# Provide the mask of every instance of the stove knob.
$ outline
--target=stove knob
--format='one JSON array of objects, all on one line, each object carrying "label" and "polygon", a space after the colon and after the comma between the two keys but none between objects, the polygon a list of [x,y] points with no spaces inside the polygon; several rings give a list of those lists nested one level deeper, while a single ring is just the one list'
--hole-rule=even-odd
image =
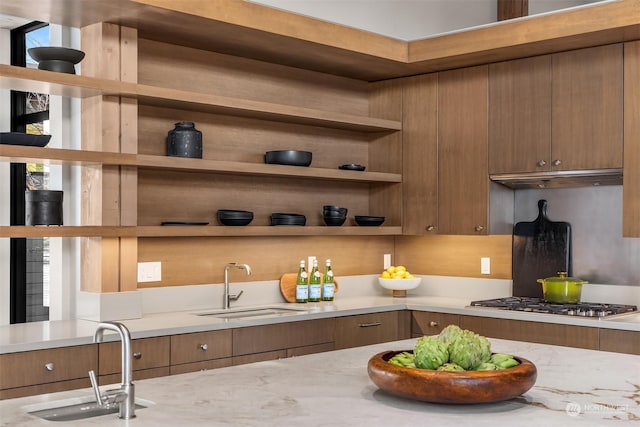
[{"label": "stove knob", "polygon": [[576,311],[574,309],[571,309],[567,310],[566,314],[569,315],[573,316],[576,315]]}]

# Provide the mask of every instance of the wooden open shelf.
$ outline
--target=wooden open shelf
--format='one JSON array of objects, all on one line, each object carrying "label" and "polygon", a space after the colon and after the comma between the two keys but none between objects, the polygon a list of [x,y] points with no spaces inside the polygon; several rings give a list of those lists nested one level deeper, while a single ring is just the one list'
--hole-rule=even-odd
[{"label": "wooden open shelf", "polygon": [[137,237],[217,237],[240,236],[357,236],[380,235],[401,235],[401,227],[391,226],[370,227],[348,226],[333,227],[327,226],[249,226],[244,227],[222,226],[142,226],[137,228]]},{"label": "wooden open shelf", "polygon": [[113,226],[0,226],[0,238],[26,238],[49,237],[136,237],[136,227],[130,226],[125,227]]},{"label": "wooden open shelf", "polygon": [[339,113],[279,104],[171,89],[119,81],[38,70],[0,64],[0,87],[16,90],[43,93],[62,96],[83,98],[102,95],[133,98],[146,105],[243,117],[337,129],[365,132],[389,132],[402,130],[402,123],[398,121]]},{"label": "wooden open shelf", "polygon": [[0,158],[12,162],[19,163],[36,162],[48,164],[55,164],[74,165],[78,166],[95,164],[129,166],[136,166],[137,162],[136,155],[134,154],[66,149],[12,145],[0,144]]}]

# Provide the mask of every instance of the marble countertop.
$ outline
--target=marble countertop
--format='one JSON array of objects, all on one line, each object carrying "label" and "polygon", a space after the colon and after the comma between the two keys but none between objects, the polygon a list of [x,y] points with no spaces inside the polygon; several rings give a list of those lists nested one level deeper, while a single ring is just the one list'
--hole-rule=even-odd
[{"label": "marble countertop", "polygon": [[[242,319],[222,319],[211,316],[201,316],[195,315],[208,310],[193,310],[152,314],[136,319],[122,321],[129,329],[133,339],[175,334],[207,331],[340,316],[344,316],[405,309],[531,321],[636,331],[640,331],[640,313],[634,313],[600,319],[535,313],[520,312],[469,306],[471,299],[435,296],[418,296],[399,298],[388,296],[357,296],[345,298],[337,298],[332,302],[302,304],[278,303],[266,305],[270,307],[296,308],[300,310],[276,316],[259,316]],[[77,345],[90,344],[97,325],[96,321],[84,320],[27,323],[5,326],[0,326],[0,354]],[[105,334],[105,341],[116,340],[116,334]],[[240,311],[248,307],[237,307]]]},{"label": "marble countertop", "polygon": [[[640,425],[640,356],[511,341],[492,339],[492,350],[522,356],[536,364],[538,374],[536,384],[521,397],[497,403],[476,405],[447,405],[426,403],[395,397],[377,388],[369,378],[366,369],[369,358],[382,351],[412,348],[416,340],[406,340],[305,356],[139,381],[135,383],[137,397],[153,402],[152,406],[137,410],[137,418],[125,421],[112,414],[81,421],[69,422],[64,425],[121,426],[156,426],[160,425],[201,426],[382,426],[455,425],[459,427],[499,426],[617,426]],[[57,401],[92,396],[90,388],[72,391],[0,401],[0,426],[36,426],[53,424],[26,413],[31,410],[44,408]]]}]

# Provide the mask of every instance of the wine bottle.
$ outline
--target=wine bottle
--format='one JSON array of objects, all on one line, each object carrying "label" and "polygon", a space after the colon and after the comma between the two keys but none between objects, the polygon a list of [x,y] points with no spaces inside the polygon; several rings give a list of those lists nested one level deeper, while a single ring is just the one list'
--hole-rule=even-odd
[{"label": "wine bottle", "polygon": [[296,281],[296,303],[304,303],[308,302],[309,286],[308,288],[307,274],[304,260],[301,260],[300,263]]},{"label": "wine bottle", "polygon": [[311,273],[309,277],[309,302],[319,302],[321,299],[321,275],[319,270],[318,265],[317,259],[314,259],[312,268]]},{"label": "wine bottle", "polygon": [[331,266],[331,260],[327,258],[326,263],[325,270],[323,278],[322,289],[322,301],[333,301],[334,297],[335,289],[334,277],[333,272]]}]

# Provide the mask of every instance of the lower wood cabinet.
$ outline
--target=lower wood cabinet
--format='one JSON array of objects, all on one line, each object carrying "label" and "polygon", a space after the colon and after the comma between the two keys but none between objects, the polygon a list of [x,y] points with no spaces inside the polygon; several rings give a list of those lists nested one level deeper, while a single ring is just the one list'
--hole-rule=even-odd
[{"label": "lower wood cabinet", "polygon": [[361,346],[410,338],[410,312],[406,311],[394,311],[388,312],[376,313],[342,317],[336,318],[335,331],[335,349],[341,349]]},{"label": "lower wood cabinet", "polygon": [[[136,339],[131,341],[133,379],[137,380],[169,375],[170,357],[170,336]],[[121,379],[121,343],[118,341],[98,344],[98,350],[99,366],[98,371],[100,384],[120,383]]]},{"label": "lower wood cabinet", "polygon": [[460,316],[460,327],[488,337],[564,346],[589,349],[599,349],[599,332],[598,328],[548,323],[515,320],[511,320],[474,316]]},{"label": "lower wood cabinet", "polygon": [[460,315],[454,314],[431,312],[413,311],[411,318],[411,333],[412,337],[420,337],[426,335],[435,335],[440,333],[440,331],[450,324],[459,325],[460,319]]},{"label": "lower wood cabinet", "polygon": [[233,361],[234,365],[282,358],[331,350],[334,348],[334,326],[337,318],[322,319],[257,326],[233,329]]},{"label": "lower wood cabinet", "polygon": [[182,373],[227,366],[231,365],[232,347],[232,330],[220,330],[218,331],[211,331],[176,335],[170,336],[170,368],[171,374]]},{"label": "lower wood cabinet", "polygon": [[98,371],[98,349],[96,344],[59,348],[4,354],[0,355],[0,398],[3,399],[61,391],[90,386],[88,375],[89,370]]},{"label": "lower wood cabinet", "polygon": [[599,340],[599,350],[608,351],[631,354],[640,355],[640,332],[636,331],[617,330],[609,329],[600,329]]}]

